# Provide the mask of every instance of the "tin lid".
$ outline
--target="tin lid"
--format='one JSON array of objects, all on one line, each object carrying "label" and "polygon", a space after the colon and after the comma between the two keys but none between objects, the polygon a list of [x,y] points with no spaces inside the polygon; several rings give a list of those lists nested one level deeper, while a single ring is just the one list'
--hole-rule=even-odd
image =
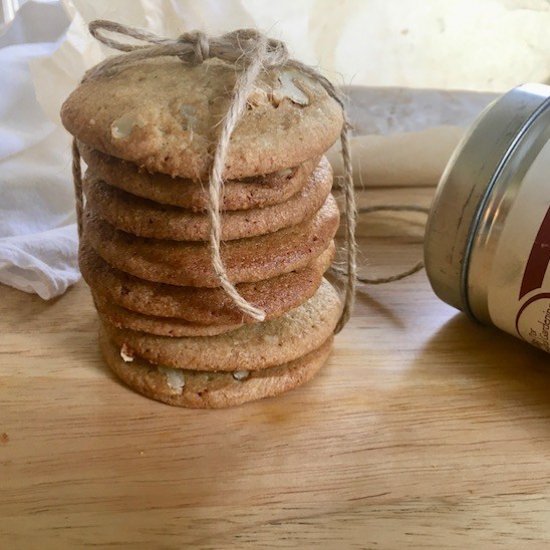
[{"label": "tin lid", "polygon": [[464,137],[450,159],[438,185],[426,227],[424,250],[426,271],[431,285],[437,296],[447,303],[470,314],[465,285],[470,250],[477,225],[486,198],[491,191],[509,157],[513,154],[515,147],[529,128],[531,122],[550,97],[550,87],[538,84],[524,84],[503,95],[484,110]]}]

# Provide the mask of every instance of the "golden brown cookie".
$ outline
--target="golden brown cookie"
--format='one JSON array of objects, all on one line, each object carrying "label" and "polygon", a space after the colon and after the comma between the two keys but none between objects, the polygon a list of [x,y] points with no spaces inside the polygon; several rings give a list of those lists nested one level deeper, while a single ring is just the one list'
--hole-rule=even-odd
[{"label": "golden brown cookie", "polygon": [[[141,237],[187,241],[205,241],[209,239],[211,223],[207,213],[194,213],[178,207],[163,205],[133,195],[109,185],[91,176],[84,178],[84,191],[90,208],[116,228]],[[222,239],[226,241],[268,234],[300,223],[312,217],[323,205],[332,187],[332,169],[324,157],[312,173],[304,187],[286,202],[260,209],[225,212],[222,217]]]},{"label": "golden brown cookie", "polygon": [[[212,266],[209,243],[161,240],[137,237],[116,229],[87,207],[84,216],[83,235],[101,257],[114,267],[143,279],[182,286],[219,287],[219,281]],[[328,247],[337,230],[339,219],[338,206],[330,194],[325,203],[312,219],[267,235],[231,241],[222,243],[221,254],[229,279],[235,283],[259,281],[303,268]]]},{"label": "golden brown cookie", "polygon": [[[80,268],[84,278],[95,294],[101,296],[110,303],[117,304],[123,308],[149,316],[176,318],[197,324],[232,325],[243,322],[255,322],[251,317],[244,317],[222,288],[206,288],[184,287],[146,281],[110,267],[85,241],[81,241],[79,255]],[[237,286],[239,293],[248,301],[265,311],[267,319],[274,318],[300,305],[314,294],[321,282],[323,274],[331,264],[335,250],[334,241],[329,247],[303,269],[254,283],[242,283]]]},{"label": "golden brown cookie", "polygon": [[325,279],[316,294],[301,306],[274,320],[244,326],[228,333],[206,337],[171,338],[151,335],[141,332],[119,329],[107,323],[102,323],[111,340],[124,349],[126,354],[133,357],[140,357],[154,364],[183,369],[211,371],[259,370],[291,361],[317,348],[332,335],[341,312],[341,302],[336,292]]},{"label": "golden brown cookie", "polygon": [[243,324],[223,325],[208,325],[190,322],[181,319],[146,315],[126,309],[115,304],[103,295],[92,292],[94,302],[100,319],[119,328],[146,332],[154,335],[176,337],[201,336],[211,336],[228,332],[240,328]]},{"label": "golden brown cookie", "polygon": [[[116,157],[130,161],[151,171],[205,181],[211,164],[213,147],[217,141],[221,127],[220,122],[227,113],[238,71],[234,66],[213,58],[197,65],[186,64],[177,58],[162,57],[130,64],[119,70],[85,80],[66,100],[60,113],[65,128],[78,139],[94,148]],[[270,173],[300,164],[307,159],[320,155],[332,145],[339,135],[343,120],[340,107],[317,82],[289,67],[262,72],[254,91],[248,98],[248,107],[232,135],[224,175],[226,180]]]},{"label": "golden brown cookie", "polygon": [[211,373],[154,366],[144,360],[136,358],[129,362],[123,361],[119,349],[101,329],[99,338],[101,351],[106,362],[119,379],[135,391],[152,399],[172,405],[191,408],[222,408],[239,405],[247,402],[277,395],[290,390],[309,381],[327,360],[331,350],[333,337],[331,336],[316,349],[288,363],[257,371],[219,372]]},{"label": "golden brown cookie", "polygon": [[[93,175],[113,186],[135,195],[158,203],[181,207],[196,212],[203,212],[207,209],[208,201],[207,181],[204,182],[172,177],[165,174],[149,172],[132,163],[104,154],[81,143],[79,147],[82,156]],[[321,159],[317,158],[307,160],[296,167],[284,169],[275,173],[238,180],[225,181],[222,205],[222,210],[230,211],[262,208],[287,201],[305,185],[311,173]]]}]

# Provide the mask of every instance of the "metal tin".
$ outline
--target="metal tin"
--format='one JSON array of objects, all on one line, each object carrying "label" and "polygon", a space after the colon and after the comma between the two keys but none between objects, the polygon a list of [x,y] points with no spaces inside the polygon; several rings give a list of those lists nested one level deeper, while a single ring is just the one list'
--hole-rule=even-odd
[{"label": "metal tin", "polygon": [[[528,268],[538,262],[537,278],[542,276],[541,286],[530,290],[539,293],[550,290],[543,287],[546,271],[544,246],[546,237],[550,251],[550,171],[545,175],[550,164],[550,87],[538,84],[526,84],[512,90],[494,102],[480,115],[451,158],[439,184],[427,225],[425,245],[425,263],[428,276],[435,293],[443,300],[480,321],[499,325],[494,319],[509,315],[531,297],[522,292],[522,281],[529,275]],[[509,286],[509,313],[498,312],[500,305],[493,301],[499,293],[491,288],[493,284]],[[549,214],[549,234],[545,236],[546,226],[541,225]],[[507,320],[501,328],[510,332],[510,324]],[[498,301],[505,300],[508,294],[500,294]],[[507,250],[514,258],[506,258]],[[510,241],[503,242],[505,234]]]}]

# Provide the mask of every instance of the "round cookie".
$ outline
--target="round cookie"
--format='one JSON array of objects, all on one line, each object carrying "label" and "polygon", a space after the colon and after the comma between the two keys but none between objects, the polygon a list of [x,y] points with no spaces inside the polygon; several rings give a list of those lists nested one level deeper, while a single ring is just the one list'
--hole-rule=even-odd
[{"label": "round cookie", "polygon": [[[82,157],[88,166],[88,172],[109,184],[132,194],[158,203],[181,207],[196,212],[203,212],[207,209],[208,201],[207,183],[188,179],[176,178],[160,173],[153,174],[132,163],[107,155],[80,143],[79,147]],[[321,159],[317,158],[307,160],[296,167],[285,169],[271,174],[238,180],[225,181],[222,202],[222,210],[229,211],[262,208],[287,201],[305,185],[311,173]]]},{"label": "round cookie", "polygon": [[[107,154],[130,161],[150,171],[199,180],[207,180],[212,158],[212,153],[230,104],[232,93],[239,71],[235,66],[213,59],[194,65],[184,63],[176,57],[161,57],[133,63],[99,76],[88,73],[86,78],[62,105],[61,116],[65,128],[79,140]],[[341,130],[343,119],[340,107],[316,81],[292,68],[287,67],[262,72],[248,101],[248,106],[231,137],[223,179],[239,179],[250,176],[267,174],[300,164],[310,158],[319,156],[335,142]]]},{"label": "round cookie", "polygon": [[175,318],[150,316],[128,310],[110,302],[106,297],[92,291],[94,302],[99,316],[101,320],[109,323],[119,328],[145,332],[156,335],[175,337],[204,336],[211,336],[228,332],[240,328],[243,324],[223,325],[207,325],[195,323]]},{"label": "round cookie", "polygon": [[[182,286],[219,287],[219,281],[212,266],[209,243],[149,239],[134,236],[116,229],[87,207],[84,215],[83,235],[101,257],[114,267],[143,279]],[[229,279],[235,283],[260,281],[304,267],[328,247],[336,232],[339,221],[338,207],[333,196],[329,195],[324,205],[311,219],[294,226],[266,235],[222,243],[221,254]]]},{"label": "round cookie", "polygon": [[331,350],[333,336],[330,337],[316,349],[288,363],[262,370],[252,372],[238,371],[234,373],[209,373],[154,366],[138,358],[126,363],[121,357],[119,348],[109,340],[104,331],[100,331],[100,347],[106,363],[120,380],[135,391],[152,399],[172,405],[191,408],[222,408],[239,405],[247,402],[277,395],[290,390],[310,380],[327,360]]},{"label": "round cookie", "polygon": [[[211,223],[207,214],[190,212],[178,207],[163,205],[135,196],[88,175],[84,180],[84,190],[90,208],[116,228],[141,237],[187,241],[208,241]],[[286,202],[260,209],[230,212],[225,212],[222,217],[222,231],[221,238],[225,241],[252,237],[272,233],[290,226],[296,225],[313,216],[323,205],[332,187],[332,169],[324,157],[310,176],[305,186]]]},{"label": "round cookie", "polygon": [[[143,280],[111,267],[84,241],[80,242],[79,263],[82,275],[95,294],[101,296],[106,300],[129,310],[150,316],[179,318],[197,324],[232,325],[243,322],[255,322],[251,317],[244,317],[222,288],[201,288],[170,285]],[[254,283],[242,283],[237,286],[239,293],[248,301],[255,304],[265,312],[268,320],[300,305],[314,294],[321,282],[323,274],[331,264],[335,251],[335,246],[333,240],[328,248],[303,269]]]},{"label": "round cookie", "polygon": [[106,323],[102,324],[110,338],[131,357],[140,357],[152,363],[175,368],[210,371],[230,371],[243,370],[256,371],[291,361],[317,348],[331,336],[341,313],[341,302],[335,289],[324,279],[322,284],[316,294],[306,303],[276,319],[256,324],[246,325],[229,333],[206,337],[174,338],[150,335],[145,333],[120,329]]}]

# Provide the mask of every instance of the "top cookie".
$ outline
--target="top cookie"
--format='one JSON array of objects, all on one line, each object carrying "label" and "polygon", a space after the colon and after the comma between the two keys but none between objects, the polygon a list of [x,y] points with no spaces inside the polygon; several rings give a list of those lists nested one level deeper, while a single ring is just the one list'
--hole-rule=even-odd
[{"label": "top cookie", "polygon": [[[164,57],[134,63],[116,71],[86,80],[71,94],[62,107],[61,116],[66,129],[84,143],[111,155],[133,162],[149,171],[198,180],[207,179],[209,167],[223,118],[227,112],[237,74],[235,67],[213,58],[195,66],[185,64],[177,58]],[[224,177],[235,179],[270,173],[297,165],[326,151],[338,137],[342,126],[342,114],[339,106],[317,82],[291,68],[284,68],[263,73],[257,81],[255,89],[248,99],[248,107],[231,138]]]}]

